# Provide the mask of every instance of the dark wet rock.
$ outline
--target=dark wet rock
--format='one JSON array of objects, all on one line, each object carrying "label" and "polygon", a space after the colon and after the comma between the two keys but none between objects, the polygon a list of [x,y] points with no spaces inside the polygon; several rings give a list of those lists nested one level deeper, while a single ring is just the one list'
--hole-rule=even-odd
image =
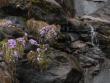
[{"label": "dark wet rock", "polygon": [[10,27],[4,28],[2,30],[6,35],[6,37],[11,37],[16,38],[24,36],[24,31],[19,28],[17,28],[14,26]]},{"label": "dark wet rock", "polygon": [[27,53],[33,50],[33,51],[37,51],[36,50],[38,46],[30,44],[31,43],[27,43],[25,46],[25,48],[24,53],[28,54]]},{"label": "dark wet rock", "polygon": [[70,33],[68,34],[71,42],[73,42],[79,39],[79,35],[77,34]]},{"label": "dark wet rock", "polygon": [[110,18],[109,20],[110,15],[109,12],[110,6],[109,5],[110,1],[106,1],[108,2],[104,5],[105,6],[101,8],[92,14],[87,18],[89,19],[85,21],[89,23],[96,29],[97,35],[97,37],[99,41],[100,47],[105,53],[108,58],[109,56],[109,50],[108,52],[109,48],[110,43],[109,45],[110,40],[109,35],[110,35],[109,31],[110,23],[109,22]]},{"label": "dark wet rock", "polygon": [[11,16],[19,16],[26,17],[27,15],[28,10],[26,9],[22,9],[17,7],[13,5],[10,5],[6,7],[3,7],[1,10],[5,13],[1,16],[6,16],[6,14],[10,15]]},{"label": "dark wet rock", "polygon": [[[97,47],[93,47],[95,48],[90,48],[89,50],[90,52],[88,53],[93,54],[91,53],[95,54],[93,56],[91,55],[87,55],[90,56],[95,59],[99,59],[104,58],[104,53],[101,51],[102,50]],[[90,51],[91,50],[93,51]],[[100,54],[101,54],[101,55],[100,56]]]},{"label": "dark wet rock", "polygon": [[65,0],[62,2],[63,1],[51,0],[37,0],[39,1],[33,0],[32,1],[26,0],[21,1],[23,0],[16,1],[18,0],[12,0],[11,2],[10,0],[10,5],[7,7],[3,7],[2,10],[6,13],[10,15],[18,16],[22,16],[28,18],[34,17],[35,19],[39,20],[43,20],[48,22],[51,23],[63,24],[67,22],[67,18],[65,17],[74,17],[75,15],[74,2],[73,0],[67,1],[69,0]]},{"label": "dark wet rock", "polygon": [[[94,82],[94,83],[99,83],[99,80],[97,79],[98,76],[100,78],[100,77],[103,77],[103,75],[100,75],[100,74],[103,70],[104,69],[104,66],[103,66],[106,61],[106,59],[103,58],[103,60],[100,61],[97,61],[94,59],[96,63],[94,65],[91,65],[91,61],[89,65],[85,65],[85,67],[84,67],[84,81],[85,83],[93,83]],[[87,64],[87,62],[85,64]],[[94,54],[91,54],[94,55]],[[93,58],[92,59],[93,59]],[[104,60],[104,61],[103,61]],[[101,80],[101,79],[100,80]]]},{"label": "dark wet rock", "polygon": [[[22,78],[23,79],[19,78],[21,80],[23,80],[22,83],[29,83],[27,82],[36,83],[78,83],[78,82],[81,78],[81,73],[80,73],[77,71],[73,69],[69,75],[68,73],[68,79],[64,81],[65,78],[61,77],[58,76],[53,74],[53,73],[48,72],[44,73],[40,73],[33,70],[28,70],[28,71],[24,69],[25,70],[21,69],[23,70],[20,69],[20,72],[22,73],[20,73],[22,77],[26,77],[28,79]],[[71,76],[76,76],[74,78]]]},{"label": "dark wet rock", "polygon": [[21,17],[13,16],[8,16],[4,19],[11,21],[13,24],[14,25],[17,27],[19,27],[23,30],[25,27],[26,29],[26,22],[25,24],[26,19]]},{"label": "dark wet rock", "polygon": [[86,45],[87,44],[82,41],[76,41],[72,43],[71,42],[71,47],[74,48],[80,48],[78,49],[83,48],[86,46]]},{"label": "dark wet rock", "polygon": [[[79,81],[80,82],[82,78],[81,73],[80,73],[77,71],[73,69],[72,69],[70,73],[71,74],[68,74],[67,78],[64,83],[78,83],[78,79]],[[74,79],[72,77],[73,75]],[[76,76],[76,74],[77,74],[77,75]],[[57,83],[57,82],[56,81],[56,83]]]},{"label": "dark wet rock", "polygon": [[100,83],[98,81],[100,80],[97,80],[97,76],[100,77],[100,75],[99,75],[103,70],[104,66],[103,66],[106,61],[105,56],[105,55],[99,48],[95,47],[88,49],[88,52],[87,50],[88,53],[81,53],[85,55],[85,60],[83,56],[82,59],[83,57],[81,65],[83,66],[84,70],[84,82],[87,83],[93,83],[94,80],[94,83]]},{"label": "dark wet rock", "polygon": [[83,48],[78,51],[77,50],[77,55],[74,56],[79,57],[79,60],[82,66],[85,67],[89,67],[99,64],[101,61],[103,64],[104,58],[104,53],[97,47],[90,48],[86,47]]},{"label": "dark wet rock", "polygon": [[31,49],[32,50],[31,46],[32,48],[32,45],[28,43],[29,44],[26,44],[25,48],[24,53],[28,53]]},{"label": "dark wet rock", "polygon": [[22,0],[24,1],[20,0],[19,1],[17,0],[12,0],[11,2],[10,0],[10,5],[8,7],[4,7],[2,8],[4,12],[10,15],[18,16],[22,16],[28,18],[33,17],[39,20],[49,21],[47,22],[52,23],[57,23],[61,22],[62,23],[66,21],[65,14],[67,14],[63,12],[63,9],[56,1],[52,0],[54,1],[49,0],[51,1],[47,0],[41,0],[35,1],[37,0],[32,0],[31,2],[28,0]]},{"label": "dark wet rock", "polygon": [[62,6],[57,2],[55,1],[57,0],[45,0],[47,1],[60,7]]},{"label": "dark wet rock", "polygon": [[74,9],[75,5],[74,0],[68,0],[70,1],[66,0],[61,1],[63,0],[56,0],[62,7],[64,11],[68,17],[74,17],[75,15],[75,7]]},{"label": "dark wet rock", "polygon": [[0,31],[0,41],[4,39],[5,38],[5,34],[4,33]]},{"label": "dark wet rock", "polygon": [[[50,43],[50,46],[58,50],[60,50],[64,52],[71,53],[72,53],[71,45],[70,45],[72,41],[73,43],[72,39],[68,33],[63,33],[62,35],[62,33],[57,36],[59,36],[56,40],[55,42]],[[75,39],[76,41],[77,37],[73,37],[73,41]],[[76,36],[76,35],[75,34],[75,36]]]},{"label": "dark wet rock", "polygon": [[80,16],[91,14],[93,13],[102,7],[106,4],[108,0],[75,0],[75,5],[76,13],[79,17]]},{"label": "dark wet rock", "polygon": [[[70,64],[67,58],[68,56],[72,56],[70,55],[69,55],[63,52],[55,50],[51,51],[48,55],[50,57],[51,61],[49,64],[49,68],[43,72],[37,72],[37,70],[35,70],[30,67],[29,66],[28,68],[29,64],[24,64],[23,66],[23,64],[17,68],[18,76],[19,80],[23,83],[29,83],[27,82],[36,83],[78,83],[80,80],[82,76],[82,74],[79,70],[75,69],[78,68],[74,66],[76,65],[72,65],[75,63],[71,64]],[[74,63],[74,60],[73,61]]]},{"label": "dark wet rock", "polygon": [[86,41],[90,41],[90,34],[86,33],[82,33],[80,36],[80,37],[82,40],[88,42]]},{"label": "dark wet rock", "polygon": [[[95,47],[91,48],[89,47],[85,52],[84,49],[82,53],[81,51],[79,52],[78,52],[77,56],[81,53],[82,54],[86,56],[79,55],[80,56],[79,61],[80,61],[82,66],[83,66],[85,71],[84,70],[85,83],[98,83],[109,82],[108,78],[106,77],[105,76],[105,75],[109,77],[109,65],[103,66],[105,63],[105,61],[108,65],[109,61],[108,63],[109,60],[107,58],[109,58],[110,56],[109,57],[110,51],[109,53],[110,46],[109,41],[110,43],[109,33],[109,29],[110,25],[109,20],[110,20],[109,18],[110,16],[109,11],[110,7],[109,5],[110,1],[108,1],[105,5],[105,6],[99,9],[93,13],[94,14],[89,15],[88,20],[84,21],[91,24],[94,28],[97,33],[97,38],[99,41],[99,48],[101,49],[93,48]],[[84,37],[82,38],[81,36],[81,39],[83,39],[87,41],[87,39],[84,39],[91,36],[89,36],[89,35],[85,33],[86,37],[85,35],[85,38]],[[104,3],[102,2],[106,3],[103,1],[98,0],[98,2],[97,1],[97,0],[94,2],[98,3]],[[106,58],[104,57],[108,57]],[[104,80],[101,80],[102,79]]]},{"label": "dark wet rock", "polygon": [[2,36],[9,37],[15,37],[13,38],[22,37],[24,35],[24,31],[23,30],[25,26],[26,28],[26,26],[23,19],[18,17],[10,16],[8,17],[7,17],[3,19],[0,20],[0,26],[1,36],[4,37]]},{"label": "dark wet rock", "polygon": [[[105,82],[108,83],[109,81],[108,77],[109,77],[110,74],[109,73],[110,68],[109,59],[106,58],[105,62],[102,64],[100,64],[95,67],[89,68],[90,69],[85,69],[85,82],[88,83],[88,82],[91,83],[100,83],[103,82],[101,83]],[[106,76],[107,76],[107,77],[106,78]]]}]

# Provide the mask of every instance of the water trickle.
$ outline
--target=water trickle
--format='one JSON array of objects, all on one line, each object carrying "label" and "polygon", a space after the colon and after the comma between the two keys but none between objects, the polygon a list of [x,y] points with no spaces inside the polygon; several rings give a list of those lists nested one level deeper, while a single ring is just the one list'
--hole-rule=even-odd
[{"label": "water trickle", "polygon": [[92,45],[98,47],[96,46],[100,46],[99,45],[97,37],[97,32],[96,32],[94,27],[92,25],[88,24],[89,29],[90,27],[91,39],[91,43]]}]

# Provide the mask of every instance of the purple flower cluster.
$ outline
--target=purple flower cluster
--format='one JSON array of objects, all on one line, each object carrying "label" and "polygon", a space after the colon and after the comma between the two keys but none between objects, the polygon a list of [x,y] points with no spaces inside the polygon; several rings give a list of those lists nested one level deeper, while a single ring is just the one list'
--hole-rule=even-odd
[{"label": "purple flower cluster", "polygon": [[41,37],[45,37],[44,36],[48,38],[49,39],[57,36],[56,30],[56,26],[54,25],[50,25],[43,27],[40,31],[40,33]]},{"label": "purple flower cluster", "polygon": [[51,28],[50,26],[46,26],[44,27],[40,30],[40,34],[42,38],[43,37],[48,33]]},{"label": "purple flower cluster", "polygon": [[33,39],[30,39],[29,42],[30,44],[38,46],[39,45],[37,41]]},{"label": "purple flower cluster", "polygon": [[11,48],[16,48],[17,44],[15,39],[9,39],[8,42],[8,47]]},{"label": "purple flower cluster", "polygon": [[25,46],[26,41],[25,40],[23,37],[19,37],[21,38],[17,38],[17,41],[24,46]]}]

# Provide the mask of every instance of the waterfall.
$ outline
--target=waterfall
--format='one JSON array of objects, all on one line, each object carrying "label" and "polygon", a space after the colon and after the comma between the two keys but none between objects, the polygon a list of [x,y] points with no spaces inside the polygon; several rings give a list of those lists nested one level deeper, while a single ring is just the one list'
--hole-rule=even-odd
[{"label": "waterfall", "polygon": [[[97,37],[97,33],[95,29],[91,24],[87,24],[87,25],[90,30],[89,33],[90,31],[90,36],[91,44],[93,45],[92,50],[91,50],[93,54],[92,55],[91,53],[92,59],[97,60],[95,59],[94,58],[94,54],[96,57],[97,52],[100,59],[101,58],[103,57],[103,53],[100,49],[99,47],[99,43]],[[98,64],[94,66],[87,68],[84,69],[84,83],[95,83],[94,81],[98,82],[97,83],[101,83],[96,81],[100,81],[99,78],[95,77],[93,77],[91,73],[93,73],[90,71],[98,71],[96,70],[101,71],[102,67],[102,62],[101,64],[99,60],[98,63]]]},{"label": "waterfall", "polygon": [[100,46],[99,45],[97,37],[97,32],[96,32],[94,27],[92,25],[88,24],[88,26],[90,29],[91,39],[91,43],[92,45],[98,47],[96,46]]}]

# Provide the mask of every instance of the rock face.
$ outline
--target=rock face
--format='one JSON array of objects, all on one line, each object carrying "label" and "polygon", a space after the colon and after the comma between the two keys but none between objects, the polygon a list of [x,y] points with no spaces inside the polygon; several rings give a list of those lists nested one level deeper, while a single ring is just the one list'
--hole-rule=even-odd
[{"label": "rock face", "polygon": [[[16,0],[11,0],[9,5],[7,8],[7,6],[2,9],[5,10],[6,13],[13,15],[21,16],[25,16],[27,19],[27,17],[29,18],[34,17],[41,20],[48,21],[50,23],[56,22],[56,23],[65,21],[65,17],[66,13],[64,13],[62,7],[55,1],[41,0],[39,0],[35,1],[37,0],[32,0],[31,2],[28,0],[18,0],[20,1]],[[56,12],[57,11],[59,12]]]},{"label": "rock face", "polygon": [[[1,31],[1,37],[0,38],[1,38],[1,40],[5,38],[8,38],[8,37],[15,37],[16,38],[16,37],[22,37],[24,35],[24,32],[23,29],[25,25],[24,24],[22,25],[22,24],[19,24],[19,22],[18,23],[15,21],[14,18],[17,19],[16,17],[9,17],[9,18],[7,17],[6,19],[2,19],[0,20],[0,31]],[[13,20],[9,19],[9,18],[12,18]],[[23,23],[22,21],[20,21],[21,23]],[[19,21],[19,20],[18,21]]]},{"label": "rock face", "polygon": [[[110,22],[109,24],[110,21],[109,16],[110,18],[109,12],[110,6],[109,5],[110,1],[109,1],[105,4],[106,5],[92,14],[88,16],[93,16],[91,17],[87,18],[91,20],[87,22],[89,22],[96,30],[97,34],[98,41],[99,39],[100,47],[101,47],[104,52],[105,50],[105,52],[109,58],[108,52],[109,54],[108,48],[109,50],[109,44],[110,46],[109,41],[110,41],[109,36],[110,35],[109,30]],[[95,16],[96,19],[94,19]]]},{"label": "rock face", "polygon": [[[0,62],[0,83],[10,83],[14,82],[14,80],[12,81],[13,78],[10,71],[9,70],[9,69],[6,63],[2,62]],[[1,57],[0,56],[0,58],[1,58]]]},{"label": "rock face", "polygon": [[99,17],[103,19],[109,20],[110,21],[109,17],[110,15],[110,11],[109,13],[110,9],[110,6],[109,5],[110,1],[108,0],[106,4],[103,6],[105,7],[103,7],[92,14],[94,16]]},{"label": "rock face", "polygon": [[[93,83],[104,83],[102,82],[108,83],[109,81],[108,77],[110,76],[110,69],[109,71],[110,68],[109,59],[106,59],[105,63],[103,64],[101,69],[103,70],[101,71],[100,72],[98,75],[97,74],[93,80]],[[104,80],[101,80],[102,79]]]},{"label": "rock face", "polygon": [[[110,73],[109,75],[109,68],[110,70],[109,65],[109,59],[106,59],[108,58],[109,58],[109,56],[110,52],[107,50],[110,50],[109,46],[110,48],[109,40],[110,42],[109,35],[109,31],[110,23],[109,23],[110,21],[109,16],[110,18],[109,12],[110,6],[108,4],[110,3],[109,1],[104,5],[105,6],[99,9],[95,12],[94,13],[89,15],[90,16],[92,16],[88,18],[88,21],[85,21],[91,24],[95,29],[95,30],[97,33],[97,37],[99,41],[99,46],[103,52],[104,52],[106,57],[105,60],[106,66],[104,63],[100,65],[100,69],[99,67],[100,70],[96,71],[99,72],[91,75],[91,72],[89,72],[93,70],[96,68],[86,68],[85,77],[85,83],[99,83],[103,82],[101,83],[105,82],[108,83],[109,81],[110,80],[106,78],[109,77]],[[97,66],[96,70],[97,70],[98,66]],[[102,79],[104,80],[101,80]]]},{"label": "rock face", "polygon": [[[0,21],[0,41],[6,38],[12,38],[14,39],[25,36],[26,40],[26,45],[23,50],[22,48],[21,51],[25,53],[21,54],[23,55],[23,59],[20,58],[20,60],[17,65],[17,77],[19,81],[20,79],[20,83],[75,83],[84,82],[80,79],[82,79],[87,83],[101,83],[100,79],[105,78],[103,74],[109,77],[109,71],[105,72],[104,69],[105,69],[104,65],[107,59],[104,57],[106,56],[110,58],[109,54],[110,54],[109,50],[110,48],[110,31],[109,27],[110,27],[109,11],[110,7],[109,5],[110,1],[107,3],[107,0],[74,0],[61,0],[31,0],[33,1],[25,0],[14,0],[10,1],[10,3],[7,8],[6,0],[4,0],[4,2],[0,2],[0,4],[5,3],[4,4],[1,8],[4,14],[0,13],[1,17],[2,17]],[[49,58],[49,62],[48,66],[45,71],[40,71],[36,69],[37,70],[34,69],[32,63],[31,65],[27,59],[28,58],[30,58],[31,52],[38,50],[37,48],[41,49],[40,48],[40,44],[41,44],[41,48],[45,48],[45,44],[49,44],[51,48],[55,48],[50,50],[49,49],[49,53],[45,55]],[[75,11],[74,7],[74,3],[77,5],[75,5],[77,17],[78,16],[87,15],[80,18],[73,18],[74,16]],[[33,17],[35,19],[24,19],[17,17],[16,16],[20,16],[24,17],[29,18]],[[0,48],[0,55],[3,56],[3,53]],[[14,16],[10,16],[6,17],[5,14],[8,15],[16,15]],[[108,69],[110,64],[106,64]],[[29,51],[30,55],[28,57],[28,53]],[[0,72],[5,72],[2,70],[0,70]],[[33,40],[30,43],[29,40]],[[36,55],[34,58],[36,59]]]},{"label": "rock face", "polygon": [[[54,50],[53,51],[52,50],[50,54],[47,55],[50,57],[51,61],[48,69],[44,72],[38,72],[32,69],[31,70],[31,66],[29,69],[29,64],[28,63],[26,67],[26,64],[22,65],[24,64],[20,65],[23,67],[19,67],[18,65],[18,71],[17,69],[18,74],[18,78],[23,82],[21,83],[29,83],[27,82],[34,83],[78,83],[80,80],[82,76],[81,72],[80,72],[73,68],[77,68],[78,67],[74,67],[76,66],[71,64],[70,63],[66,57],[68,56],[72,56],[71,55],[67,55],[66,53],[60,51]],[[26,68],[27,66],[28,68]]]},{"label": "rock face", "polygon": [[86,15],[93,13],[97,10],[104,6],[104,4],[108,1],[106,0],[75,0],[75,7],[76,5],[75,9],[76,7],[76,13],[78,14],[75,14],[79,16]]},{"label": "rock face", "polygon": [[24,1],[20,0],[19,1],[17,0],[10,0],[12,1],[8,1],[11,3],[7,6],[9,7],[5,6],[1,9],[5,10],[5,12],[12,15],[23,16],[30,18],[33,17],[37,19],[46,21],[50,23],[59,23],[57,24],[61,23],[61,24],[66,22],[66,17],[73,17],[75,16],[74,1],[75,0],[68,0],[70,1],[66,0],[62,1],[63,0],[36,0],[38,1],[34,0],[22,0]]}]

